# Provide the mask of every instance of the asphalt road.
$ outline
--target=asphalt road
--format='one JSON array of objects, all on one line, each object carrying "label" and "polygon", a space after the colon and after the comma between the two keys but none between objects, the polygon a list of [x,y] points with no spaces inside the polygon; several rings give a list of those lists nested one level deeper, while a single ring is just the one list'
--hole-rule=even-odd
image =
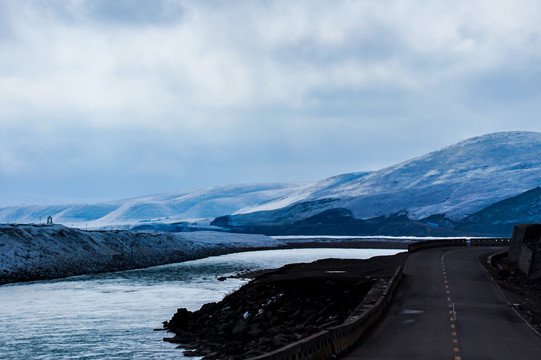
[{"label": "asphalt road", "polygon": [[465,247],[463,248],[443,248],[421,251],[411,255],[406,266],[403,281],[398,290],[388,313],[375,330],[351,351],[341,358],[346,359],[442,359],[462,360],[503,359],[524,360],[541,359],[541,338],[515,313],[489,275],[479,263],[477,259],[480,255],[495,250],[489,248]]}]

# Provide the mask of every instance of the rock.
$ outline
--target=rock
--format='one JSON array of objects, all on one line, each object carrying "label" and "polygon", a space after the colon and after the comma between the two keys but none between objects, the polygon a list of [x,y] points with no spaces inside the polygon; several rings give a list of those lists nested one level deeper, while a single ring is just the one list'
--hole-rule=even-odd
[{"label": "rock", "polygon": [[261,337],[258,342],[260,343],[258,344],[263,344],[267,343],[271,341],[271,339],[267,337]]},{"label": "rock", "polygon": [[232,328],[233,328],[233,323],[231,322],[224,322],[218,326],[218,329],[219,333],[230,333]]},{"label": "rock", "polygon": [[[191,319],[191,312],[190,312],[185,308],[179,308],[171,320],[167,325],[167,327],[171,329],[175,329],[186,330],[188,327],[189,323]],[[165,322],[163,326],[166,326]]]},{"label": "rock", "polygon": [[192,335],[184,334],[177,334],[177,335],[171,338],[163,338],[163,341],[165,341],[178,344],[188,344],[194,341],[194,337]]},{"label": "rock", "polygon": [[275,335],[272,340],[272,344],[276,347],[278,348],[283,346],[283,345],[287,344],[287,341],[284,335],[281,334]]},{"label": "rock", "polygon": [[250,337],[255,338],[259,336],[263,332],[261,328],[258,324],[252,324],[249,329],[247,333]]},{"label": "rock", "polygon": [[242,321],[239,321],[235,326],[232,331],[231,333],[234,335],[238,335],[242,333],[246,330],[246,322]]}]

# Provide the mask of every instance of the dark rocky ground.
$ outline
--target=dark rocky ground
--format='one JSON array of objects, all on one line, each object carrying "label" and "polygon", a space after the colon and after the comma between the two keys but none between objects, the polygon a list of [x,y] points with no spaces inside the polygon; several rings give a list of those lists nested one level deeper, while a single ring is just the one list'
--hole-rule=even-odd
[{"label": "dark rocky ground", "polygon": [[202,356],[211,359],[241,359],[256,356],[276,349],[317,332],[321,329],[342,323],[353,309],[359,304],[375,282],[381,278],[390,278],[398,266],[404,262],[408,254],[402,253],[392,256],[385,256],[364,260],[327,259],[305,264],[294,264],[285,266],[277,270],[260,275],[237,291],[227,296],[220,303],[208,303],[195,313],[180,308],[170,321],[164,323],[165,328],[175,333],[175,337],[163,339],[179,344],[181,348],[188,349],[185,355]]},{"label": "dark rocky ground", "polygon": [[[541,276],[537,275],[526,277],[518,268],[515,264],[510,264],[507,260],[506,256],[495,257],[494,262],[495,268],[486,267],[493,276],[495,280],[513,306],[530,325],[541,334]],[[486,260],[482,258],[482,263],[486,265]]]}]

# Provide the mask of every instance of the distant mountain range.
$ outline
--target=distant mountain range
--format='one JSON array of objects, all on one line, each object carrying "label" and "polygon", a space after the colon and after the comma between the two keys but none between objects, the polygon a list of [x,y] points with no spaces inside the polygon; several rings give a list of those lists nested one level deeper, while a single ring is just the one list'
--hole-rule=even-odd
[{"label": "distant mountain range", "polygon": [[0,208],[0,223],[34,223],[45,222],[48,216],[52,216],[55,223],[60,223],[68,226],[96,228],[118,228],[135,226],[150,223],[173,223],[186,220],[191,221],[205,219],[202,223],[208,223],[214,218],[218,216],[235,213],[244,209],[261,205],[288,195],[306,186],[306,183],[287,183],[283,184],[260,184],[219,186],[201,189],[187,190],[124,200],[92,204],[16,206]]},{"label": "distant mountain range", "polygon": [[193,228],[210,228],[241,232],[259,232],[268,234],[427,235],[455,235],[472,234],[508,235],[514,223],[541,221],[540,211],[541,161],[541,132],[502,132],[476,137],[381,170],[340,175],[314,183],[290,184],[234,185],[164,194],[108,203],[56,206],[32,206],[0,208],[0,222],[23,223],[36,222],[50,215],[58,222],[79,227],[129,227],[178,231]]}]

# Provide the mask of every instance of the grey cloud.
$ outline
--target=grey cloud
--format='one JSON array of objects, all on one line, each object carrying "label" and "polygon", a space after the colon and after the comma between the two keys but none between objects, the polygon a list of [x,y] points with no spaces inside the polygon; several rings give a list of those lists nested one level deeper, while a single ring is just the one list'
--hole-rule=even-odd
[{"label": "grey cloud", "polygon": [[149,24],[162,24],[175,23],[182,19],[184,12],[180,1],[166,0],[155,1],[141,0],[117,0],[113,1],[107,0],[94,0],[85,4],[85,10],[88,11],[90,17],[97,21],[112,24],[144,25]]},{"label": "grey cloud", "polygon": [[506,103],[535,101],[541,97],[541,70],[534,68],[521,68],[517,69],[510,69],[506,71],[491,72],[486,74],[482,74],[466,83],[467,96],[466,101],[474,99],[478,101],[481,96],[486,103],[499,103],[501,102]]},{"label": "grey cloud", "polygon": [[0,41],[4,40],[13,36],[12,27],[9,9],[5,1],[5,0],[4,1],[0,1]]},{"label": "grey cloud", "polygon": [[[75,26],[81,23],[95,22],[112,26],[134,26],[155,25],[174,24],[181,20],[184,14],[184,10],[181,2],[173,0],[93,0],[89,1],[69,0],[51,0],[47,1],[35,0],[29,0],[16,6],[9,4],[13,11],[18,11],[23,10],[23,17],[25,11],[30,12],[33,10],[39,11],[43,16],[51,17],[60,22]],[[19,15],[12,12],[12,16]]]}]

